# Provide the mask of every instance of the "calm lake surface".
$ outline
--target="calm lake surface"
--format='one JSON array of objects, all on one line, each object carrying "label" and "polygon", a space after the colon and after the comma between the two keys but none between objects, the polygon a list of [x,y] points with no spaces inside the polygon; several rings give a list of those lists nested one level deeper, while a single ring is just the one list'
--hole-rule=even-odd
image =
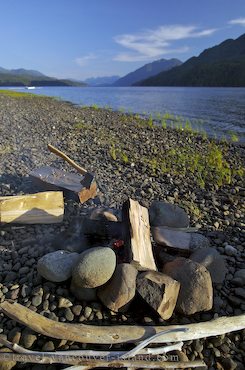
[{"label": "calm lake surface", "polygon": [[240,141],[245,141],[245,88],[203,88],[181,87],[41,87],[33,90],[24,90],[27,92],[58,97],[64,100],[80,105],[91,105],[95,104],[101,107],[109,106],[114,110],[119,110],[123,108],[125,112],[131,112],[143,114],[151,114],[154,116],[158,113],[168,113],[179,116],[191,120],[192,126],[206,131],[208,135],[215,135],[218,137],[229,136],[231,131],[238,136]]}]

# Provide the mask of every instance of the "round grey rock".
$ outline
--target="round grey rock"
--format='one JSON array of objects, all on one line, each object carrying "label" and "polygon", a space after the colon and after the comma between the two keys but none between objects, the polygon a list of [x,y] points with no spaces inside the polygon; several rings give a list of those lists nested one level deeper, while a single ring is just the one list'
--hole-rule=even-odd
[{"label": "round grey rock", "polygon": [[186,259],[181,257],[177,257],[174,261],[166,263],[163,268],[162,272],[168,275],[181,283],[179,294],[176,306],[177,312],[187,315],[191,315],[197,312],[203,311],[207,311],[211,309],[213,304],[213,290],[211,277],[209,271],[202,265],[189,259]]},{"label": "round grey rock", "polygon": [[210,247],[210,243],[209,239],[202,235],[203,234],[195,233],[191,233],[190,245],[190,249],[193,251],[200,248],[206,248]]},{"label": "round grey rock", "polygon": [[218,253],[216,249],[210,247],[208,248],[197,249],[194,253],[191,254],[190,259],[201,264],[202,265],[208,270],[214,283],[221,283],[224,281],[227,270],[224,258]]},{"label": "round grey rock", "polygon": [[79,253],[70,253],[66,251],[62,250],[57,251],[53,252],[47,254],[40,259],[39,260],[37,266],[38,273],[44,278],[50,281],[55,282],[62,282],[68,280],[72,274],[72,270],[74,266],[77,262],[79,258]]},{"label": "round grey rock", "polygon": [[225,246],[225,254],[228,256],[233,256],[237,255],[237,249],[234,247],[228,244]]},{"label": "round grey rock", "polygon": [[101,300],[105,306],[113,311],[118,312],[125,312],[129,304],[135,296],[136,286],[136,278],[138,271],[131,265],[126,263],[122,263],[117,266],[115,271],[112,277],[108,283],[98,289],[98,295]]},{"label": "round grey rock", "polygon": [[237,271],[236,271],[234,275],[235,280],[236,279],[240,279],[243,283],[245,286],[245,269],[241,269]]},{"label": "round grey rock", "polygon": [[151,226],[165,226],[175,228],[185,228],[189,226],[189,218],[187,214],[183,209],[176,205],[168,203],[161,201],[153,201],[151,205],[149,210],[150,222]]},{"label": "round grey rock", "polygon": [[73,280],[76,285],[83,288],[95,288],[104,284],[111,278],[114,272],[116,265],[116,256],[114,252],[111,248],[105,247],[96,247],[85,251],[81,254],[79,260],[75,266],[72,273]]},{"label": "round grey rock", "polygon": [[71,283],[70,288],[71,293],[80,301],[87,301],[85,302],[96,301],[97,299],[97,297],[96,288],[83,288],[79,286],[76,285],[73,279],[72,279]]}]

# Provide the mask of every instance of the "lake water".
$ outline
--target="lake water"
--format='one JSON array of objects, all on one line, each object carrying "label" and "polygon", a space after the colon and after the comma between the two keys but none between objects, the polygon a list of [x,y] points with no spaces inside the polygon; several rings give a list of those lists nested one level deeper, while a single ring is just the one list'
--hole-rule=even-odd
[{"label": "lake water", "polygon": [[130,112],[156,115],[157,113],[177,115],[190,120],[193,126],[206,131],[208,135],[215,135],[220,138],[224,135],[229,136],[231,131],[237,135],[240,141],[245,141],[245,88],[209,88],[175,87],[41,87],[34,90],[29,90],[30,93],[40,94],[58,97],[64,100],[80,105],[91,105],[95,104],[100,107],[108,106],[115,110],[119,110],[123,108],[125,112]]}]

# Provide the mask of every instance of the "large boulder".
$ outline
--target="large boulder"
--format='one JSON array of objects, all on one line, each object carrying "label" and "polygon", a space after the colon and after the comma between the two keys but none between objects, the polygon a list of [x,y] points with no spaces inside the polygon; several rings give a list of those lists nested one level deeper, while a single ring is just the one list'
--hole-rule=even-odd
[{"label": "large boulder", "polygon": [[122,312],[126,310],[129,304],[135,296],[137,270],[131,265],[127,263],[122,263],[117,266],[115,271],[112,277],[108,283],[98,289],[98,296],[104,305],[113,311],[118,312],[118,311]]},{"label": "large boulder", "polygon": [[210,273],[213,282],[216,283],[223,283],[227,271],[226,264],[224,258],[220,255],[216,249],[209,247],[210,248],[198,249],[193,253],[191,254],[190,259],[206,267],[206,268]]},{"label": "large boulder", "polygon": [[174,279],[180,282],[180,289],[178,298],[176,306],[176,310],[181,313],[186,315],[190,315],[202,311],[207,311],[211,309],[213,304],[213,293],[212,282],[211,277],[209,271],[205,267],[198,263],[186,258],[178,257],[173,261],[166,263],[163,268],[163,273],[164,273],[170,276]]},{"label": "large boulder", "polygon": [[172,315],[175,308],[180,288],[180,283],[165,274],[154,271],[148,271],[139,274],[137,278],[137,291],[146,302],[165,320],[169,319]]},{"label": "large boulder", "polygon": [[189,226],[189,218],[186,212],[181,208],[179,206],[168,203],[161,201],[153,201],[151,205],[149,210],[150,222],[151,226],[165,226],[175,228],[185,228]]},{"label": "large boulder", "polygon": [[95,288],[99,286],[104,285],[112,276],[114,272],[116,265],[116,256],[114,252],[111,248],[105,247],[95,247],[97,248],[92,248],[85,251],[81,254],[77,263],[73,269],[72,275],[74,283],[79,287],[84,288]]},{"label": "large boulder", "polygon": [[73,268],[76,264],[79,258],[79,253],[71,253],[67,251],[63,250],[57,250],[59,251],[52,252],[45,255],[39,259],[37,266],[38,273],[47,280],[54,282],[62,282],[67,280],[71,277]]},{"label": "large boulder", "polygon": [[192,233],[186,232],[176,229],[166,228],[168,227],[157,226],[159,227],[151,227],[152,235],[154,240],[157,244],[172,248],[183,250],[191,251],[200,248],[207,248],[209,245],[209,240],[204,236],[200,234],[196,233]]}]

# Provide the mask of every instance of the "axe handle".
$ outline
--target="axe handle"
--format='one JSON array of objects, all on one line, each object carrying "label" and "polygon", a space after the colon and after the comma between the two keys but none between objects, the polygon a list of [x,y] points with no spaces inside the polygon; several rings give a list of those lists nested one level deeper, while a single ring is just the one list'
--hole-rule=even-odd
[{"label": "axe handle", "polygon": [[61,151],[50,144],[48,144],[48,149],[53,153],[57,155],[63,159],[67,162],[80,173],[84,175],[85,174],[88,172],[83,168],[80,166],[69,157]]}]

